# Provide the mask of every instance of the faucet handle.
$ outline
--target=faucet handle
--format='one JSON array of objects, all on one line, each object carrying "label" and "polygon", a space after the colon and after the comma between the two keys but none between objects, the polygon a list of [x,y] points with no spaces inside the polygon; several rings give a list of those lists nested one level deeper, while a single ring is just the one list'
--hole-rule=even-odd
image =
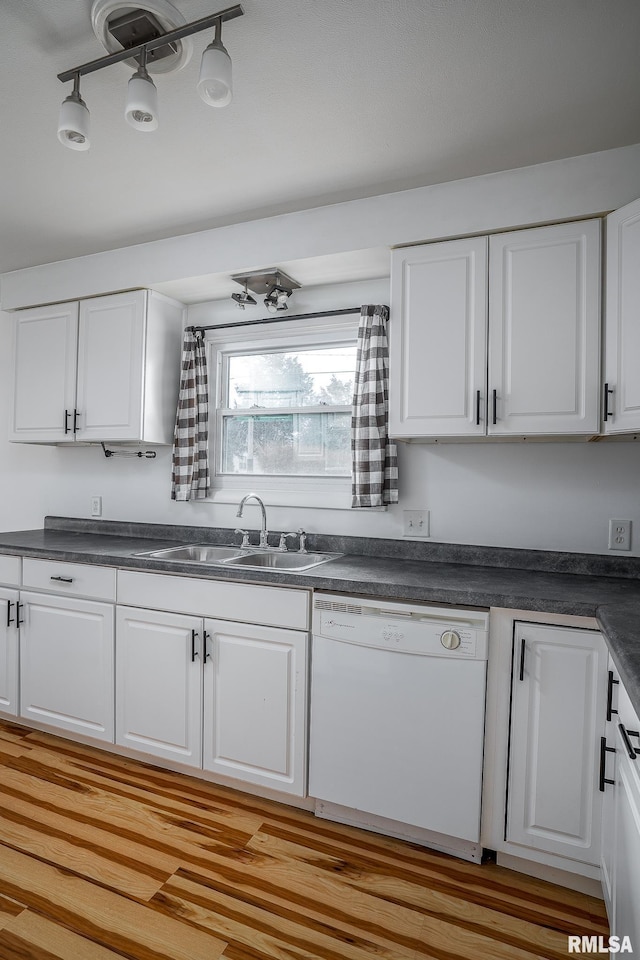
[{"label": "faucet handle", "polygon": [[241,547],[245,548],[250,546],[249,537],[249,532],[240,528],[236,528],[234,532],[242,535],[242,540]]},{"label": "faucet handle", "polygon": [[306,546],[306,542],[307,536],[305,532],[302,528],[299,528],[297,532],[299,536],[299,548],[298,553],[306,553],[307,551]]},{"label": "faucet handle", "polygon": [[295,533],[281,533],[279,541],[278,550],[282,552],[286,552],[288,548],[286,544],[287,539],[296,537],[298,535]]}]

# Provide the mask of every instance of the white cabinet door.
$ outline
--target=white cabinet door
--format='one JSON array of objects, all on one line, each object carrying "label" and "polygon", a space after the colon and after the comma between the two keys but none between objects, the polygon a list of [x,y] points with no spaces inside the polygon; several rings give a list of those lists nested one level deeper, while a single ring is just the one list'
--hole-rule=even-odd
[{"label": "white cabinet door", "polygon": [[301,632],[206,619],[207,649],[204,694],[204,768],[226,776],[300,796],[306,793],[307,660],[308,634]]},{"label": "white cabinet door", "polygon": [[[615,850],[614,905],[612,934],[621,937],[629,937],[635,954],[640,944],[640,769],[640,751],[632,761],[629,749],[619,731],[616,743],[617,761],[617,771],[615,789],[615,831],[616,837]],[[637,735],[633,740],[631,750],[638,747]]]},{"label": "white cabinet door", "polygon": [[617,721],[617,711],[619,679],[611,658],[609,656],[605,726],[603,735],[600,739],[600,772],[599,779],[602,796],[601,858],[600,862],[602,887],[608,916],[611,924],[613,915],[613,889],[615,830],[615,792],[614,788],[617,776],[617,759],[615,746]]},{"label": "white cabinet door", "polygon": [[76,372],[78,309],[78,303],[67,303],[17,312],[14,321],[12,420],[9,439],[14,441],[55,443],[73,440],[73,432],[76,391]]},{"label": "white cabinet door", "polygon": [[489,248],[489,435],[547,435],[594,434],[599,432],[600,334],[600,220],[592,220],[519,231],[491,236]]},{"label": "white cabinet door", "polygon": [[141,438],[146,301],[146,290],[84,300],[80,304],[78,348],[78,387],[77,394],[78,426],[77,439],[106,441],[135,440]]},{"label": "white cabinet door", "polygon": [[598,780],[600,736],[604,726],[606,696],[607,658],[604,641],[599,632],[520,622],[515,623],[507,814],[507,840],[528,847],[596,865],[600,863],[601,796]]},{"label": "white cabinet door", "polygon": [[18,716],[18,631],[17,627],[19,595],[17,591],[0,588],[0,712],[13,716]]},{"label": "white cabinet door", "polygon": [[203,643],[202,620],[194,617],[118,606],[116,613],[116,743],[154,755],[197,767],[201,766],[202,697],[202,657]]},{"label": "white cabinet door", "polygon": [[390,434],[395,437],[484,435],[486,426],[487,237],[462,240],[429,244],[395,250],[392,254],[390,345]]},{"label": "white cabinet door", "polygon": [[20,630],[20,715],[25,718],[113,743],[114,712],[114,612],[111,604],[23,592],[20,597],[22,623]]},{"label": "white cabinet door", "polygon": [[610,434],[640,431],[640,302],[640,199],[608,215],[606,223],[606,275],[604,393],[604,432]]}]

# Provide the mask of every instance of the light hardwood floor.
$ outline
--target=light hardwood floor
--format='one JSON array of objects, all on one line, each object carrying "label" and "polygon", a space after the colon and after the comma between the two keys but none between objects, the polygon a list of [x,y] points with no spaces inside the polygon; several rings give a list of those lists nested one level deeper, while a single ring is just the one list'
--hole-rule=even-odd
[{"label": "light hardwood floor", "polygon": [[88,748],[0,721],[0,960],[274,960],[366,960],[526,960],[567,958],[567,934],[609,935],[602,902],[492,865],[477,866],[411,845],[315,819],[311,814]]}]

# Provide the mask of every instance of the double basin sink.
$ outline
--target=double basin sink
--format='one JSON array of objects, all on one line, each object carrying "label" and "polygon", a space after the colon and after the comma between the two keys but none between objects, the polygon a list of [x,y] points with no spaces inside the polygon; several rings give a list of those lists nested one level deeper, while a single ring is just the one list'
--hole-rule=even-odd
[{"label": "double basin sink", "polygon": [[150,559],[171,560],[199,564],[216,564],[245,568],[303,571],[336,558],[341,554],[319,553],[305,553],[283,552],[272,550],[260,550],[230,546],[204,545],[195,544],[178,546],[151,551],[147,551],[136,554]]}]

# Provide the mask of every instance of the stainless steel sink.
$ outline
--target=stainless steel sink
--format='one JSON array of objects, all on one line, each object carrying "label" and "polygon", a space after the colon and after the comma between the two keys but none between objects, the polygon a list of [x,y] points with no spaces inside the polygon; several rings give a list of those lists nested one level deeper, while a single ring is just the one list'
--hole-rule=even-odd
[{"label": "stainless steel sink", "polygon": [[185,545],[138,553],[137,556],[144,556],[155,559],[163,559],[199,563],[219,563],[234,558],[243,556],[246,552],[239,547],[211,545],[199,545]]},{"label": "stainless steel sink", "polygon": [[305,554],[281,552],[267,552],[250,554],[231,559],[224,564],[228,566],[240,566],[249,568],[291,570],[302,571],[339,557],[341,554],[327,554],[309,553]]},{"label": "stainless steel sink", "polygon": [[198,564],[223,564],[227,566],[240,566],[258,569],[305,570],[341,556],[340,554],[279,552],[275,551],[255,552],[240,547],[199,544],[189,544],[142,552],[135,555],[160,560],[172,560]]}]

